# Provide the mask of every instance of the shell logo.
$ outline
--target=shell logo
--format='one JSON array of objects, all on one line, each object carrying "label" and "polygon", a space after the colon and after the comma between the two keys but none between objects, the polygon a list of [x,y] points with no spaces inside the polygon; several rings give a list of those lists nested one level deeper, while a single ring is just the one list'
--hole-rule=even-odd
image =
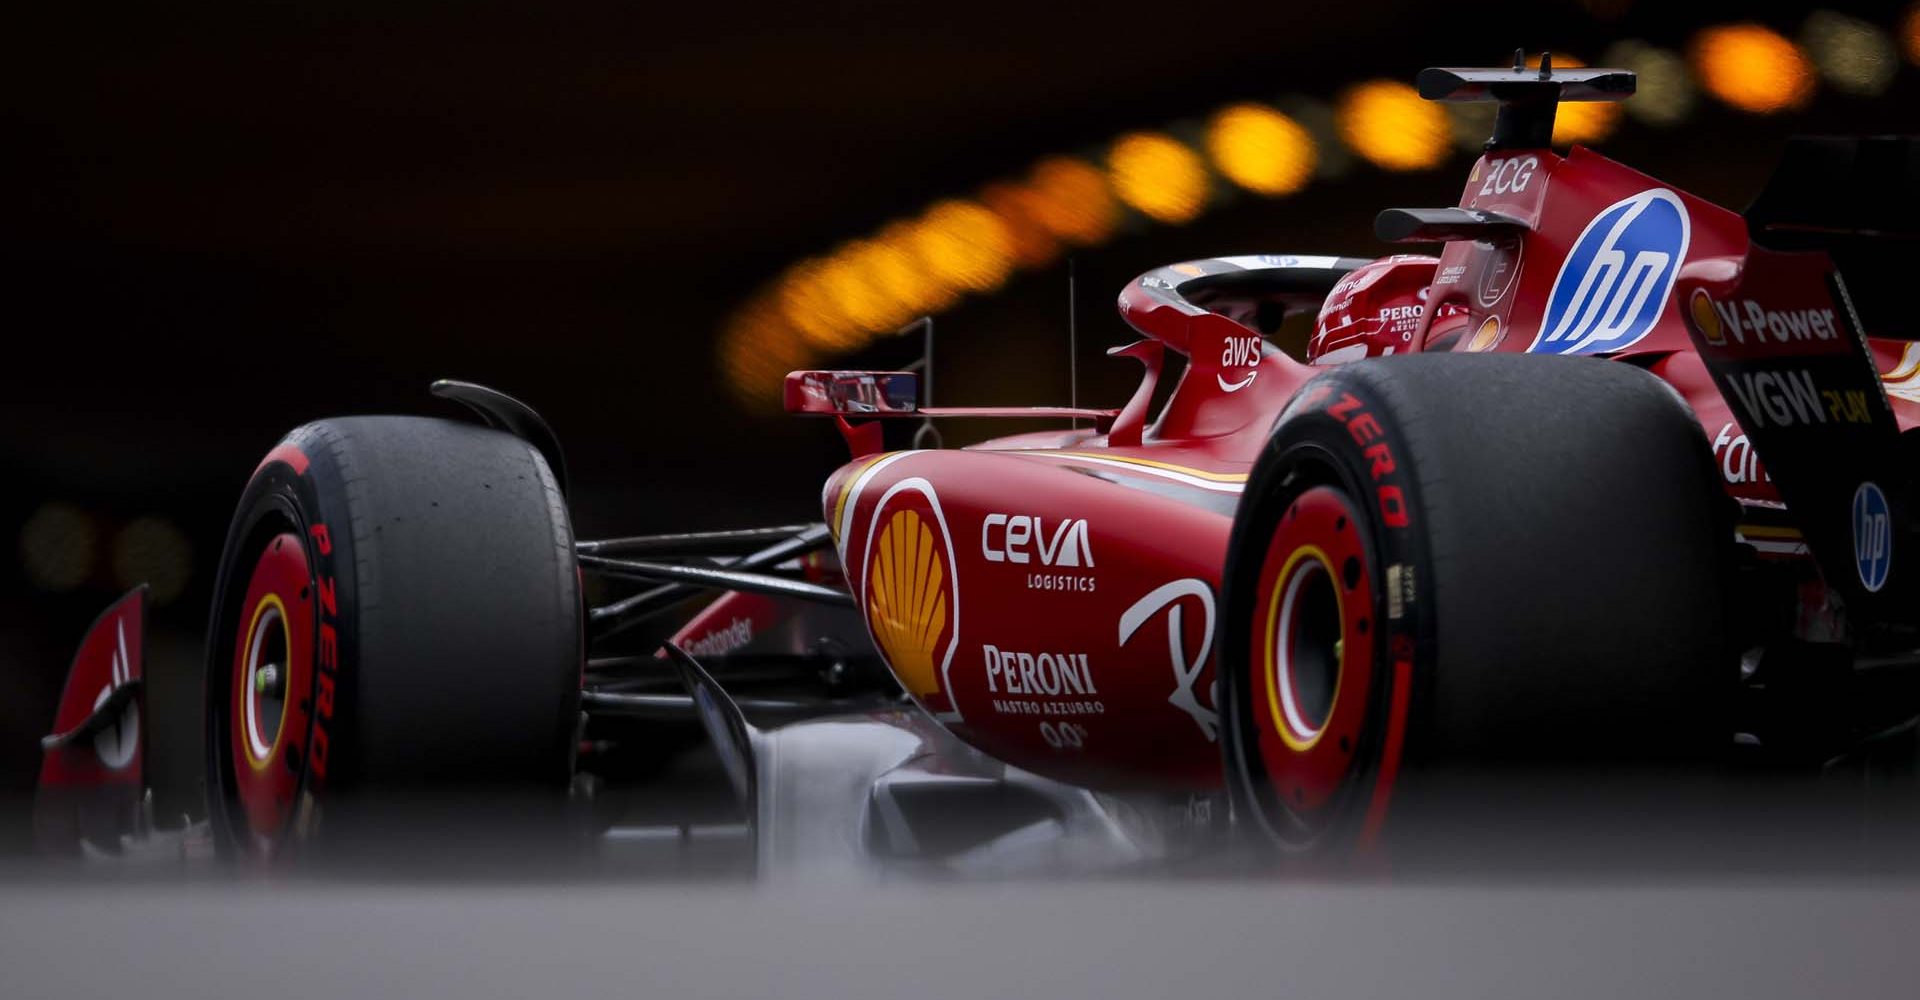
[{"label": "shell logo", "polygon": [[915,510],[897,510],[883,527],[871,553],[867,598],[868,621],[875,638],[900,681],[916,699],[925,700],[941,691],[938,657],[949,622],[949,574],[932,529]]},{"label": "shell logo", "polygon": [[1692,293],[1689,300],[1689,312],[1692,322],[1709,344],[1715,346],[1725,346],[1725,336],[1720,318],[1712,300],[1705,290],[1696,288]]},{"label": "shell logo", "polygon": [[1479,327],[1466,345],[1465,350],[1469,352],[1484,352],[1490,350],[1498,343],[1501,330],[1501,325],[1499,319],[1493,316],[1488,316]]}]

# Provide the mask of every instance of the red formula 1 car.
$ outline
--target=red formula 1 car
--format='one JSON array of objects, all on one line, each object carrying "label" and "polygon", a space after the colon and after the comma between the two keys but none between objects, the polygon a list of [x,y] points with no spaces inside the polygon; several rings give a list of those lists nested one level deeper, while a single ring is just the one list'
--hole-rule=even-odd
[{"label": "red formula 1 car", "polygon": [[[1920,348],[1871,334],[1824,240],[1912,223],[1914,145],[1902,140],[1806,141],[1745,218],[1581,148],[1562,158],[1548,144],[1558,101],[1621,100],[1634,90],[1630,72],[1516,69],[1423,71],[1424,97],[1500,103],[1495,130],[1456,207],[1386,210],[1375,227],[1386,241],[1445,244],[1438,257],[1226,256],[1157,268],[1125,287],[1118,307],[1144,339],[1109,352],[1145,366],[1141,388],[1120,410],[924,408],[910,372],[795,372],[784,386],[788,410],[832,417],[854,455],[824,483],[821,524],[577,542],[567,519],[567,476],[554,435],[528,407],[481,386],[438,384],[486,425],[405,416],[328,419],[296,429],[262,460],[242,498],[222,558],[205,678],[208,822],[215,843],[244,854],[319,842],[398,790],[573,791],[576,802],[651,772],[696,720],[712,739],[740,803],[759,859],[884,857],[970,870],[1129,862],[1223,823],[1294,851],[1343,851],[1374,843],[1458,767],[1682,766],[1761,746],[1770,760],[1821,762],[1856,752],[1920,712],[1901,667],[1920,663],[1911,445],[1920,419]],[[50,830],[126,822],[127,809],[98,816],[102,788],[140,788],[140,595],[112,608],[83,644],[46,754],[42,817]],[[974,416],[1076,418],[1092,426],[1019,435],[964,449],[883,451],[883,421]],[[1304,362],[1265,340],[1286,315],[1318,315]],[[1185,367],[1158,416],[1148,411],[1171,352]],[[1821,190],[1876,205],[1876,219],[1841,218]],[[616,815],[601,824],[608,840],[645,838]]]}]

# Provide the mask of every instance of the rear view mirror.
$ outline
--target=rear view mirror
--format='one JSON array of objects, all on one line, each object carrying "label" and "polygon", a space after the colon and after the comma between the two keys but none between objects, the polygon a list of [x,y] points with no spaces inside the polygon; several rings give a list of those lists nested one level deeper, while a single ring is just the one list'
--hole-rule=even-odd
[{"label": "rear view mirror", "polygon": [[791,413],[850,416],[857,415],[875,416],[912,414],[916,412],[919,387],[918,374],[911,372],[831,371],[796,371],[788,374],[784,384],[784,409]]}]

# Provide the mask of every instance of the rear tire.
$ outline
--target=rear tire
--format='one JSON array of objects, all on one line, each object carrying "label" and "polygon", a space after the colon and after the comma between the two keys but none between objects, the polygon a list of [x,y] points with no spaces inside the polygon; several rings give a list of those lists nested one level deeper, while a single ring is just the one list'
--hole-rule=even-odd
[{"label": "rear tire", "polygon": [[1260,840],[1297,852],[1335,852],[1374,844],[1389,829],[1404,829],[1410,807],[1422,817],[1457,806],[1447,776],[1586,767],[1666,769],[1709,757],[1731,739],[1723,715],[1737,672],[1724,625],[1732,526],[1702,431],[1677,395],[1651,375],[1620,362],[1514,356],[1435,355],[1356,363],[1315,378],[1280,417],[1249,479],[1233,530],[1223,580],[1219,643],[1226,774],[1236,818]]},{"label": "rear tire", "polygon": [[262,462],[245,489],[223,551],[209,635],[206,680],[209,794],[216,843],[229,852],[270,854],[409,810],[440,814],[448,801],[486,804],[504,820],[517,814],[503,799],[562,802],[572,769],[583,662],[582,609],[570,524],[553,474],[533,446],[502,432],[453,421],[406,417],[358,417],[319,421],[294,430]]}]

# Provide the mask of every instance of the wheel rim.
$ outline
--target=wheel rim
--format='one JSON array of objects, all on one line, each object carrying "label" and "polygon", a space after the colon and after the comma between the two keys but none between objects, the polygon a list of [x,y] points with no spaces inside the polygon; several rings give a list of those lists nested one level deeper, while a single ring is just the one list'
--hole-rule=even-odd
[{"label": "wheel rim", "polygon": [[1251,630],[1252,710],[1259,754],[1271,795],[1297,823],[1317,829],[1360,764],[1374,664],[1375,635],[1373,581],[1362,524],[1346,495],[1336,488],[1316,485],[1295,498],[1282,515],[1261,562]]},{"label": "wheel rim", "polygon": [[302,774],[311,709],[313,634],[310,575],[305,550],[298,535],[288,532],[269,539],[256,561],[244,596],[238,607],[240,627],[234,647],[227,726],[235,788],[245,828],[258,848],[267,849],[277,842],[293,814]]},{"label": "wheel rim", "polygon": [[1295,550],[1280,573],[1280,585],[1274,588],[1268,618],[1271,633],[1265,661],[1274,676],[1268,678],[1269,708],[1277,732],[1291,749],[1309,751],[1321,738],[1339,695],[1344,617],[1339,590],[1325,552],[1308,544]]},{"label": "wheel rim", "polygon": [[259,767],[268,763],[281,737],[285,720],[284,703],[289,643],[284,608],[278,596],[270,593],[256,606],[247,655],[239,676],[242,732],[251,765]]}]

